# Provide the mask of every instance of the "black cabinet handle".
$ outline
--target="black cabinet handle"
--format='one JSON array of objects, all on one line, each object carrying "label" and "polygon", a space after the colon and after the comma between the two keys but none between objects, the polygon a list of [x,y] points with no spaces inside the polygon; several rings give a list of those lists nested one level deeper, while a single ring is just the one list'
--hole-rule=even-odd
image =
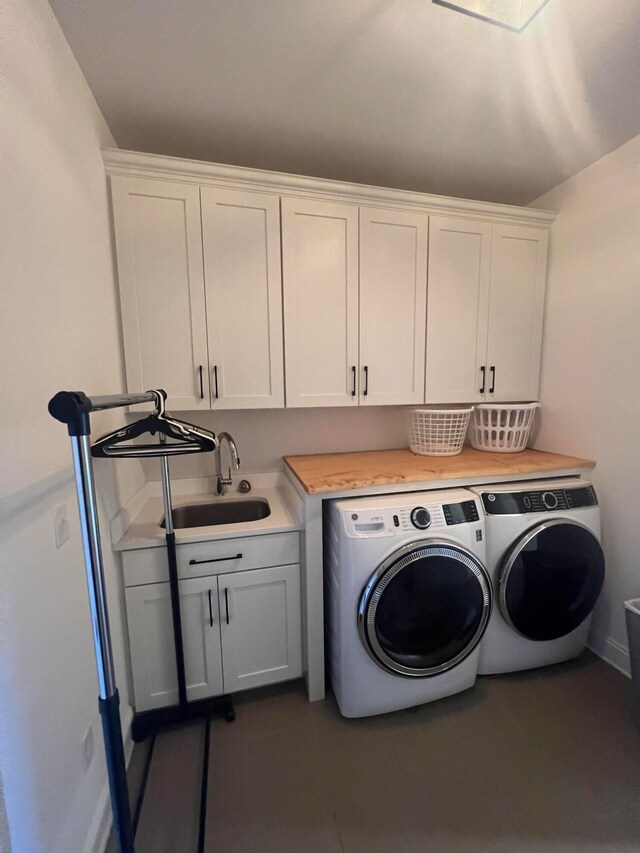
[{"label": "black cabinet handle", "polygon": [[486,366],[482,365],[480,369],[482,376],[482,385],[480,389],[479,388],[479,392],[483,394],[485,393],[486,379]]},{"label": "black cabinet handle", "polygon": [[491,378],[491,385],[489,389],[489,393],[494,393],[495,389],[496,368],[493,364],[490,368]]},{"label": "black cabinet handle", "polygon": [[224,557],[201,560],[192,559],[189,561],[189,565],[194,565],[227,561],[233,560],[242,559],[242,553],[237,553],[239,554]]},{"label": "black cabinet handle", "polygon": [[355,365],[351,367],[352,371],[352,387],[351,396],[354,397],[356,396],[356,367]]},{"label": "black cabinet handle", "polygon": [[218,369],[216,364],[213,368],[214,380],[215,398],[217,399],[219,398],[218,377]]},{"label": "black cabinet handle", "polygon": [[212,601],[211,591],[209,588],[208,593],[208,604],[209,608],[210,626],[213,627],[213,622]]},{"label": "black cabinet handle", "polygon": [[204,399],[203,378],[203,366],[199,364],[199,375],[200,395],[200,399]]},{"label": "black cabinet handle", "polygon": [[363,393],[363,397],[368,395],[368,383],[369,379],[368,372],[369,371],[368,366],[364,366],[364,371],[365,385]]},{"label": "black cabinet handle", "polygon": [[225,597],[226,619],[226,623],[228,626],[229,622],[229,614],[228,593],[228,588],[225,588]]}]

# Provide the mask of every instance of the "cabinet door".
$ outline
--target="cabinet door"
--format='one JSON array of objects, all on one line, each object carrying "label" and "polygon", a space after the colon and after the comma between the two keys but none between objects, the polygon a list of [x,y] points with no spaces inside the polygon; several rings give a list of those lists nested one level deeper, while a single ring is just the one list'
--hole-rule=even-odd
[{"label": "cabinet door", "polygon": [[[169,583],[160,583],[126,588],[126,603],[136,712],[178,703],[178,693]],[[216,576],[181,581],[179,585],[187,692],[188,701],[222,694],[223,690],[217,583]]]},{"label": "cabinet door", "polygon": [[357,405],[357,394],[353,394],[356,380],[358,335],[358,208],[354,205],[290,198],[282,198],[282,238],[286,383],[286,403],[288,407],[332,406]]},{"label": "cabinet door", "polygon": [[213,188],[201,188],[202,222],[212,409],[228,409],[284,407],[284,396],[282,333],[282,287],[281,283],[279,198],[268,194]]},{"label": "cabinet door", "polygon": [[114,176],[111,180],[113,209],[128,390],[134,392],[161,387],[168,392],[168,409],[209,409],[208,367],[199,193],[199,187],[186,184]]},{"label": "cabinet door", "polygon": [[427,215],[408,212],[360,208],[360,367],[361,371],[360,402],[368,405],[421,403],[424,399],[424,389],[428,219]]},{"label": "cabinet door", "polygon": [[278,567],[233,573],[219,576],[219,588],[225,693],[232,692],[298,677],[302,674],[301,651],[300,565]]},{"label": "cabinet door", "polygon": [[427,403],[451,403],[476,402],[484,399],[483,387],[488,388],[485,362],[487,339],[492,228],[490,224],[470,220],[431,216],[429,228],[429,272],[428,276],[425,399]]},{"label": "cabinet door", "polygon": [[536,400],[538,395],[547,257],[548,232],[529,227],[495,225],[493,230],[487,363],[489,371],[487,400],[500,402]]}]

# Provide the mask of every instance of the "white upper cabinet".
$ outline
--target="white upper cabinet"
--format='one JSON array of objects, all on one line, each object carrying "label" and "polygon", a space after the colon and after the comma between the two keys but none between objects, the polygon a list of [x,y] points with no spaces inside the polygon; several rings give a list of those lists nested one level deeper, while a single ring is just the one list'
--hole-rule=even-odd
[{"label": "white upper cabinet", "polygon": [[284,407],[284,388],[280,246],[280,217],[278,196],[245,191],[203,187],[201,191],[202,220],[211,402],[212,409],[230,409]]},{"label": "white upper cabinet", "polygon": [[488,384],[487,400],[500,402],[537,400],[539,391],[539,377],[548,244],[548,231],[536,228],[494,224],[493,229],[488,346],[487,350]]},{"label": "white upper cabinet", "polygon": [[358,359],[358,209],[355,205],[286,197],[282,201],[282,245],[286,380],[287,407],[338,406],[357,404],[356,384]]},{"label": "white upper cabinet", "polygon": [[424,387],[428,218],[425,214],[373,208],[360,208],[360,402],[367,405],[414,404],[424,402]]},{"label": "white upper cabinet", "polygon": [[548,234],[546,230],[533,227],[511,226],[431,216],[430,232],[428,309],[427,316],[426,403],[530,401],[538,398]]},{"label": "white upper cabinet", "polygon": [[191,184],[113,176],[112,194],[128,390],[135,392],[161,387],[168,391],[168,409],[209,409],[209,387],[199,188]]},{"label": "white upper cabinet", "polygon": [[491,249],[492,225],[479,221],[431,216],[429,230],[429,270],[427,320],[426,401],[445,403],[477,402],[483,400],[486,387],[486,354],[491,266]]},{"label": "white upper cabinet", "polygon": [[526,401],[538,398],[548,234],[554,215],[548,211],[446,199],[440,197],[121,152],[107,152],[111,181],[128,389],[133,392],[161,386],[169,392],[168,410],[323,407]]}]

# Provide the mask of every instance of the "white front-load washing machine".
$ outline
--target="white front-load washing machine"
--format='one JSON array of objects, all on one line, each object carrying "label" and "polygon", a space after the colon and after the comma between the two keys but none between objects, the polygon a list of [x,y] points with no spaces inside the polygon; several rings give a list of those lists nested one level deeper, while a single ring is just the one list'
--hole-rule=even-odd
[{"label": "white front-load washing machine", "polygon": [[487,626],[492,606],[491,582],[485,566],[484,522],[479,498],[466,489],[436,491],[330,501],[325,517],[325,550],[326,634],[331,682],[341,713],[348,718],[378,714],[429,702],[467,689],[474,684],[477,672],[479,642]]},{"label": "white front-load washing machine", "polygon": [[495,606],[480,648],[479,674],[494,674],[529,669],[561,662],[579,656],[585,648],[591,615],[603,586],[605,569],[604,557],[600,542],[600,514],[595,490],[589,482],[577,479],[562,479],[553,481],[510,483],[502,485],[477,487],[471,489],[481,498],[485,516],[487,547],[487,564],[493,583]]}]

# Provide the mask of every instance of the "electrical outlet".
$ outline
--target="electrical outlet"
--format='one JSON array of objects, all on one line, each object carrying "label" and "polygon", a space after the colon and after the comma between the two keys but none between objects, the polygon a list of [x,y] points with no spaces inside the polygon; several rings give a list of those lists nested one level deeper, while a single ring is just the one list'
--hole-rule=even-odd
[{"label": "electrical outlet", "polygon": [[85,767],[87,770],[90,766],[95,752],[95,744],[93,726],[91,726],[87,732],[82,743]]},{"label": "electrical outlet", "polygon": [[56,547],[59,549],[69,538],[70,533],[67,507],[66,503],[61,503],[52,510]]}]

